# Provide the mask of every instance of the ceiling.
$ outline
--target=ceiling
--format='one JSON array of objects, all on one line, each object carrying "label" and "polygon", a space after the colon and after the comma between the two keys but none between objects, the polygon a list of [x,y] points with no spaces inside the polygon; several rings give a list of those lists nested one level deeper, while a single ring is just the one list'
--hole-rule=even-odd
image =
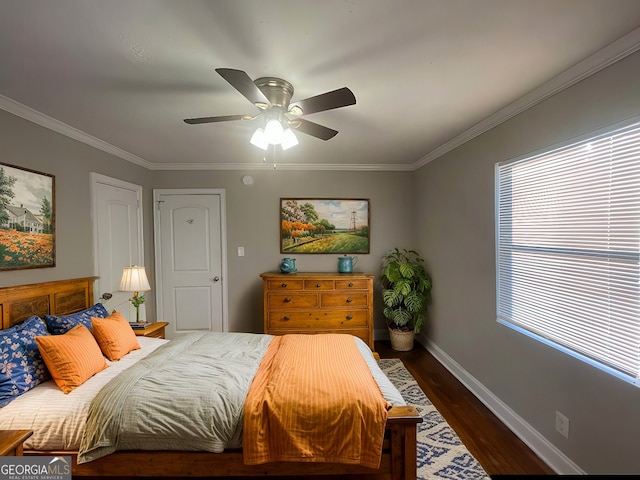
[{"label": "ceiling", "polygon": [[[277,168],[375,170],[413,170],[554,93],[640,48],[640,0],[627,0],[173,0],[0,0],[0,108],[151,169],[244,169]],[[328,142],[298,132],[299,145],[265,160],[263,151],[248,143],[260,120],[188,125],[183,118],[258,113],[257,109],[213,70],[220,67],[245,70],[251,78],[274,76],[288,80],[295,87],[294,101],[346,86],[356,95],[356,105],[302,117],[341,132]]]}]

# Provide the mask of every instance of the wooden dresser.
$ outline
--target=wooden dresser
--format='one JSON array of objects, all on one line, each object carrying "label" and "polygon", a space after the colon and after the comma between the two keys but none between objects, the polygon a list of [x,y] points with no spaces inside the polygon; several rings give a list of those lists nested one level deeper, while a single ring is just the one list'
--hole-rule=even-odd
[{"label": "wooden dresser", "polygon": [[373,275],[361,274],[316,273],[307,272],[291,274],[271,273],[261,273],[264,284],[264,332],[275,336],[290,333],[346,333],[359,337],[373,349]]}]

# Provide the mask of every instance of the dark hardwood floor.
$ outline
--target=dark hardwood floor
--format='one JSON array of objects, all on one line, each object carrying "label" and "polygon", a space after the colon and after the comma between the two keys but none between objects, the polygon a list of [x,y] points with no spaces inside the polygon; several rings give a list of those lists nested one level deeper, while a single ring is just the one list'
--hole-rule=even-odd
[{"label": "dark hardwood floor", "polygon": [[400,358],[433,404],[459,436],[461,440],[480,463],[489,475],[554,475],[553,470],[549,467],[513,433],[485,406],[420,344],[416,343],[414,349],[409,352],[397,352],[392,350],[389,342],[377,341],[374,346],[381,358]]}]

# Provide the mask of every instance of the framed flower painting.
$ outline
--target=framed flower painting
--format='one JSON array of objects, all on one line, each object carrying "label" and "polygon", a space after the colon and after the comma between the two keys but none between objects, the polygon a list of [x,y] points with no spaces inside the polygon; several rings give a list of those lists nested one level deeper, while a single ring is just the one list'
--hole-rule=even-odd
[{"label": "framed flower painting", "polygon": [[8,270],[49,267],[55,267],[55,176],[15,166],[0,163],[0,270]]}]

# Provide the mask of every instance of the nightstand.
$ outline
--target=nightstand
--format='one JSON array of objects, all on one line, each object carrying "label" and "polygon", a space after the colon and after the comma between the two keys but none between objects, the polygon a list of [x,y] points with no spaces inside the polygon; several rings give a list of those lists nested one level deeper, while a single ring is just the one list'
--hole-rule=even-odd
[{"label": "nightstand", "polygon": [[0,430],[0,456],[23,456],[23,442],[27,439],[34,433],[29,430]]},{"label": "nightstand", "polygon": [[168,322],[156,322],[152,323],[143,329],[134,329],[136,336],[140,336],[165,339],[165,328],[168,324]]}]

